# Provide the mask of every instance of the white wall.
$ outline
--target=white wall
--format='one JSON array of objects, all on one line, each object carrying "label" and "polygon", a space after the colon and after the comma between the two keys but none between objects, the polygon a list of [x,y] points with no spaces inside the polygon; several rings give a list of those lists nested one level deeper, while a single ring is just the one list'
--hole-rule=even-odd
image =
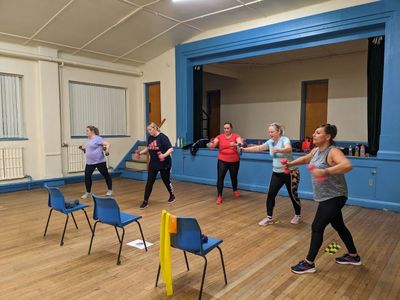
[{"label": "white wall", "polygon": [[[205,73],[204,90],[221,89],[221,124],[226,121],[232,122],[238,133],[249,138],[260,138],[266,136],[266,125],[273,122],[283,123],[286,127],[286,134],[297,140],[300,136],[301,96],[301,87],[302,81],[328,79],[328,122],[336,124],[339,131],[337,139],[342,140],[367,141],[367,135],[367,77],[367,52],[358,52],[350,54],[333,56],[329,57],[261,66],[241,66],[235,68],[236,73],[241,75],[239,79],[233,79],[213,74]],[[353,112],[357,112],[356,119]]]},{"label": "white wall", "polygon": [[[61,143],[65,142],[71,145],[81,145],[85,139],[70,139],[69,91],[68,84],[69,80],[123,87],[127,89],[128,133],[131,137],[119,138],[106,138],[111,144],[111,154],[109,158],[109,165],[114,168],[120,161],[136,140],[143,138],[144,108],[140,91],[141,81],[140,77],[118,74],[113,71],[96,71],[85,68],[65,66],[60,67],[60,81],[57,62],[37,61],[0,55],[0,72],[23,75],[22,86],[24,122],[27,140],[17,141],[0,141],[0,147],[24,147],[24,161],[25,173],[35,180],[60,177],[66,174],[66,148],[61,148]],[[41,47],[28,47],[5,43],[0,43],[0,50],[6,50],[20,54],[21,52],[58,58],[57,50]],[[93,64],[107,68],[122,69],[128,71],[138,71],[137,68],[104,62],[82,57],[66,57],[88,64]]]},{"label": "white wall", "polygon": [[[170,49],[170,50],[145,64],[142,70],[144,74],[141,80],[140,92],[143,105],[145,102],[145,83],[160,81],[161,105],[161,120],[165,118],[167,119],[161,129],[170,139],[171,143],[175,145],[176,135],[176,109],[175,66],[175,49]],[[145,132],[145,125],[143,122],[143,135]]]}]

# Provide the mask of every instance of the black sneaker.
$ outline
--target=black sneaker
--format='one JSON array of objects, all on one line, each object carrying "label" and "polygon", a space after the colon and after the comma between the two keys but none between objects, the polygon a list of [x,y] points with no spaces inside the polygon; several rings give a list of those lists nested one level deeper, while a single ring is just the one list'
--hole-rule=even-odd
[{"label": "black sneaker", "polygon": [[298,263],[298,264],[291,267],[291,270],[292,272],[297,274],[312,273],[316,272],[315,265],[314,263],[311,264],[306,261],[307,260],[303,260]]},{"label": "black sneaker", "polygon": [[175,202],[176,200],[175,196],[174,195],[170,195],[170,199],[169,197],[168,202],[170,204]]},{"label": "black sneaker", "polygon": [[361,259],[359,255],[355,256],[351,256],[350,254],[345,254],[344,256],[338,257],[334,260],[336,260],[336,263],[346,265],[350,264],[353,265],[361,265]]},{"label": "black sneaker", "polygon": [[149,203],[148,205],[148,201],[142,201],[144,202],[140,205],[140,209],[142,210],[148,207]]}]

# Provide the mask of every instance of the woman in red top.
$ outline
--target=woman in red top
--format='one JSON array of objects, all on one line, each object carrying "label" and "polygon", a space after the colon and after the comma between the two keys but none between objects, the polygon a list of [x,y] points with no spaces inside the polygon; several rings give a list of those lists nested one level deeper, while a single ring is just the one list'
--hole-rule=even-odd
[{"label": "woman in red top", "polygon": [[234,196],[239,198],[240,194],[237,188],[238,182],[237,177],[239,169],[240,161],[240,157],[237,145],[242,143],[242,138],[237,134],[231,132],[233,127],[231,123],[227,122],[224,125],[224,133],[217,136],[208,146],[212,149],[219,145],[218,163],[217,166],[218,173],[217,188],[218,194],[216,204],[218,205],[222,204],[222,195],[224,180],[226,174],[228,170],[230,174]]}]

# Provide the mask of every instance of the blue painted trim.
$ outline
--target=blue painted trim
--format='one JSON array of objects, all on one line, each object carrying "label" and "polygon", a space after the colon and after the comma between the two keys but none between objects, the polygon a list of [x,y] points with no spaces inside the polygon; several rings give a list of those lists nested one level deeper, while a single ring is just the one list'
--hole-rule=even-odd
[{"label": "blue painted trim", "polygon": [[239,32],[176,46],[176,80],[177,102],[177,136],[184,136],[187,142],[193,142],[193,107],[192,74],[191,69],[194,64],[207,64],[252,56],[329,44],[385,34],[385,25],[393,17],[393,13],[385,2],[382,1],[321,14]]},{"label": "blue painted trim", "polygon": [[[132,136],[129,135],[101,135],[102,138],[128,138]],[[87,136],[71,136],[71,139],[87,139]]]},{"label": "blue painted trim", "polygon": [[[61,178],[57,178],[38,180],[26,181],[8,184],[0,184],[0,193],[12,192],[17,191],[25,190],[29,190],[37,188],[43,188],[46,183],[49,186],[56,186],[73,183],[84,182],[84,175],[76,175],[78,176],[73,176]],[[93,174],[92,179],[95,180],[99,180],[103,179],[102,174]],[[116,177],[120,176],[121,172],[113,172],[109,172],[111,177]]]},{"label": "blue painted trim", "polygon": [[12,137],[9,137],[5,138],[0,138],[0,142],[3,141],[22,141],[28,140],[30,139],[26,138]]}]

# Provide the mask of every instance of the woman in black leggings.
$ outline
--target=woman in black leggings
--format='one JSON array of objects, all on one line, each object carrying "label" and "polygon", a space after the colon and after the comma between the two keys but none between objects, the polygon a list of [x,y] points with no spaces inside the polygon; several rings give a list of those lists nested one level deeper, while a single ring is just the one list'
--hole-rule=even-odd
[{"label": "woman in black leggings", "polygon": [[92,179],[92,175],[96,168],[97,168],[104,178],[106,182],[108,189],[106,196],[112,196],[112,181],[111,177],[108,172],[105,155],[108,155],[109,148],[110,144],[102,139],[99,135],[99,130],[94,126],[86,126],[86,133],[88,140],[84,148],[80,148],[84,151],[86,159],[85,176],[85,181],[86,193],[80,198],[85,199],[91,196]]},{"label": "woman in black leggings", "polygon": [[219,148],[217,167],[217,193],[218,193],[216,202],[217,206],[222,204],[222,195],[225,177],[228,170],[230,175],[233,191],[233,197],[239,197],[240,193],[238,190],[238,182],[237,178],[240,164],[240,156],[238,150],[238,145],[242,144],[242,138],[237,134],[232,132],[233,127],[231,123],[225,121],[224,128],[224,133],[219,135],[211,141],[208,145],[209,148],[213,149],[218,146]]},{"label": "woman in black leggings", "polygon": [[175,197],[170,179],[171,165],[172,164],[171,155],[173,151],[173,148],[168,138],[165,134],[161,133],[159,128],[153,121],[148,125],[147,130],[149,135],[146,148],[137,153],[139,156],[146,153],[150,153],[150,161],[148,171],[148,176],[145,190],[143,203],[140,205],[140,209],[145,209],[149,204],[149,198],[151,194],[154,182],[155,182],[158,172],[160,172],[163,181],[169,193],[168,203],[172,203],[175,202]]},{"label": "woman in black leggings", "polygon": [[348,253],[343,256],[335,258],[337,263],[342,264],[361,265],[361,259],[356,250],[351,233],[344,224],[343,218],[341,210],[345,204],[348,196],[347,185],[345,179],[344,174],[352,169],[350,161],[345,157],[341,151],[334,146],[333,140],[337,133],[336,125],[324,124],[315,130],[313,137],[313,142],[316,148],[306,155],[288,163],[288,167],[303,164],[310,163],[310,171],[312,174],[312,179],[314,194],[314,200],[318,202],[318,208],[312,226],[312,232],[310,246],[307,257],[296,265],[291,267],[292,272],[299,274],[308,273],[312,273],[316,271],[314,261],[322,244],[324,231],[329,223],[336,230],[346,246]]},{"label": "woman in black leggings", "polygon": [[292,203],[295,213],[295,214],[290,223],[296,225],[301,222],[301,203],[297,192],[300,179],[300,174],[298,168],[291,168],[286,174],[282,164],[281,163],[281,159],[293,160],[291,143],[288,137],[284,136],[284,126],[278,123],[271,123],[268,128],[268,134],[271,138],[263,144],[241,149],[245,152],[255,152],[268,151],[272,159],[273,171],[271,177],[266,204],[266,217],[261,220],[258,224],[261,226],[265,226],[274,224],[273,215],[273,211],[275,204],[275,199],[280,189],[285,185]]}]

